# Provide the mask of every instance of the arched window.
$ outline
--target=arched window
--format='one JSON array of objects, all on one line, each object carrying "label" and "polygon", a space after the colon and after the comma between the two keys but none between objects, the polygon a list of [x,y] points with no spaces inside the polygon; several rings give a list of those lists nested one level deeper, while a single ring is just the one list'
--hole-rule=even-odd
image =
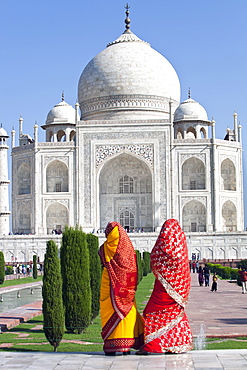
[{"label": "arched window", "polygon": [[193,157],[191,157],[184,162],[182,166],[182,190],[190,190],[205,189],[205,166],[203,162],[197,158]]},{"label": "arched window", "polygon": [[181,129],[178,129],[176,134],[176,138],[179,140],[183,139],[183,133]]},{"label": "arched window", "polygon": [[66,141],[66,137],[65,132],[64,130],[59,130],[57,134],[57,141],[60,142],[64,142]]},{"label": "arched window", "polygon": [[51,131],[49,131],[47,136],[48,142],[54,142],[53,132]]},{"label": "arched window", "polygon": [[66,165],[62,162],[58,160],[54,160],[47,166],[46,175],[46,184],[47,192],[68,192],[68,169]]},{"label": "arched window", "polygon": [[27,163],[23,163],[18,169],[17,174],[18,194],[18,195],[29,194],[30,194],[31,190],[31,184],[30,167]]},{"label": "arched window", "polygon": [[124,177],[120,178],[119,183],[119,193],[133,193],[133,178],[130,177],[126,175]]},{"label": "arched window", "polygon": [[206,138],[206,132],[205,128],[202,127],[200,130],[200,134],[202,139]]},{"label": "arched window", "polygon": [[17,232],[20,234],[30,234],[31,230],[31,215],[30,206],[25,204],[22,204],[18,212],[18,216],[17,223],[18,227],[17,228]]},{"label": "arched window", "polygon": [[186,134],[186,138],[190,138],[195,139],[196,137],[196,132],[194,128],[193,127],[189,127],[187,130]]},{"label": "arched window", "polygon": [[236,191],[236,172],[234,163],[229,159],[225,159],[221,164],[221,168],[222,186],[223,190],[227,190]]},{"label": "arched window", "polygon": [[120,223],[127,232],[128,232],[134,229],[135,224],[134,219],[134,214],[127,209],[125,211],[121,212],[120,217]]},{"label": "arched window", "polygon": [[65,226],[69,226],[69,216],[68,209],[63,205],[57,202],[55,202],[48,207],[46,213],[46,219],[47,233],[50,234],[54,231],[55,232],[59,233],[64,230]]},{"label": "arched window", "polygon": [[228,200],[223,205],[222,209],[223,225],[223,231],[236,231],[237,229],[237,212],[236,207],[232,201]]},{"label": "arched window", "polygon": [[70,133],[70,141],[75,141],[76,133],[76,131],[72,130]]},{"label": "arched window", "polygon": [[187,232],[202,232],[206,231],[206,209],[204,205],[200,202],[195,200],[192,200],[184,205],[183,210],[182,218],[183,230]]}]

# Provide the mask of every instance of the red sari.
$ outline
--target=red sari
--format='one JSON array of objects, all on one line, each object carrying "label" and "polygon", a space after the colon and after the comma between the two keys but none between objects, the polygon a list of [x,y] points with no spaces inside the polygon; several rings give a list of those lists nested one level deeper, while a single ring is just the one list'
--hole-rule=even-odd
[{"label": "red sari", "polygon": [[190,288],[190,277],[187,247],[185,235],[177,220],[167,220],[162,227],[160,234],[151,253],[151,264],[152,270],[156,278],[153,292],[145,309],[143,315],[145,321],[144,332],[144,343],[143,352],[163,353],[167,352],[178,353],[192,349],[192,335],[185,310],[185,306],[187,302]]}]

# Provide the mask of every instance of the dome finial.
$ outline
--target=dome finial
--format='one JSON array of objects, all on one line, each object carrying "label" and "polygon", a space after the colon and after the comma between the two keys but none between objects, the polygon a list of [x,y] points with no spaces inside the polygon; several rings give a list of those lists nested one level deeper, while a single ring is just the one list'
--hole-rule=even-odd
[{"label": "dome finial", "polygon": [[188,99],[192,98],[191,97],[191,91],[189,86],[188,93]]},{"label": "dome finial", "polygon": [[62,90],[62,101],[64,101],[64,90]]},{"label": "dome finial", "polygon": [[125,33],[129,32],[130,31],[130,27],[131,19],[130,21],[129,16],[130,12],[129,11],[130,7],[128,3],[127,3],[125,7],[126,11],[125,27],[126,28]]}]

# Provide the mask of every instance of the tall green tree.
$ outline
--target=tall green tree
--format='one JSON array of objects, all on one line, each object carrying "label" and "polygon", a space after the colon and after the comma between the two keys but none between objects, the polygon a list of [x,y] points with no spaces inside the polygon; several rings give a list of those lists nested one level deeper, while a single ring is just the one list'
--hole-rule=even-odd
[{"label": "tall green tree", "polygon": [[65,325],[68,332],[80,333],[89,325],[91,318],[91,293],[89,267],[89,255],[86,238],[86,234],[82,232],[82,230],[77,228],[75,229],[67,227],[63,233],[61,249],[60,248],[61,267],[63,286],[63,300],[65,308]]},{"label": "tall green tree", "polygon": [[62,298],[62,283],[60,263],[58,255],[58,248],[54,241],[52,240],[47,242],[47,247],[44,262],[44,266],[43,285],[42,289],[43,303],[43,310],[44,322],[43,326],[46,338],[53,347],[55,352],[61,341],[64,333],[64,310]]},{"label": "tall green tree", "polygon": [[33,279],[37,279],[37,255],[33,255]]},{"label": "tall green tree", "polygon": [[144,251],[143,254],[143,259],[144,263],[143,270],[143,276],[145,276],[149,273],[151,272],[150,261],[150,253],[146,251]]},{"label": "tall green tree", "polygon": [[99,244],[98,237],[94,235],[91,233],[92,234],[87,234],[87,244],[89,253],[89,257],[90,263],[89,262],[90,280],[90,284],[92,295],[92,302],[91,309],[92,319],[96,318],[98,316],[100,307],[100,301],[99,303],[100,295],[100,287],[102,270],[101,265],[100,259],[98,253],[99,248]]},{"label": "tall green tree", "polygon": [[135,250],[136,254],[137,261],[138,273],[138,284],[139,284],[143,277],[143,264],[141,256],[141,252],[140,254],[139,250]]},{"label": "tall green tree", "polygon": [[5,264],[4,255],[2,251],[0,251],[0,284],[3,284],[5,279]]}]

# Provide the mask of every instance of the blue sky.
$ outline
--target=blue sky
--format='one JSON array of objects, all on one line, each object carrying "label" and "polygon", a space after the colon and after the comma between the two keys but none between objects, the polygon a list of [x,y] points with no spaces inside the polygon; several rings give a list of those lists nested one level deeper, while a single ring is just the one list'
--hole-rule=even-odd
[{"label": "blue sky", "polygon": [[[14,127],[18,132],[18,119],[21,113],[24,119],[24,132],[33,135],[33,126],[36,120],[39,126],[43,125],[50,109],[61,100],[62,89],[65,93],[65,100],[72,105],[76,102],[78,80],[86,64],[110,42],[117,38],[124,30],[125,7],[126,1],[118,0],[103,1],[99,0],[84,1],[80,0],[0,0],[0,121],[8,132]],[[247,159],[245,152],[247,148],[247,49],[246,45],[247,37],[247,0],[175,0],[171,1],[159,0],[129,0],[131,29],[137,36],[148,42],[171,62],[178,74],[181,85],[181,100],[186,100],[189,86],[192,98],[200,102],[206,109],[210,119],[214,117],[216,124],[216,135],[219,139],[224,137],[227,126],[233,128],[233,117],[234,109],[238,114],[238,119],[243,127],[244,159],[244,169],[246,174]],[[39,129],[39,140],[44,142],[44,132]]]}]

